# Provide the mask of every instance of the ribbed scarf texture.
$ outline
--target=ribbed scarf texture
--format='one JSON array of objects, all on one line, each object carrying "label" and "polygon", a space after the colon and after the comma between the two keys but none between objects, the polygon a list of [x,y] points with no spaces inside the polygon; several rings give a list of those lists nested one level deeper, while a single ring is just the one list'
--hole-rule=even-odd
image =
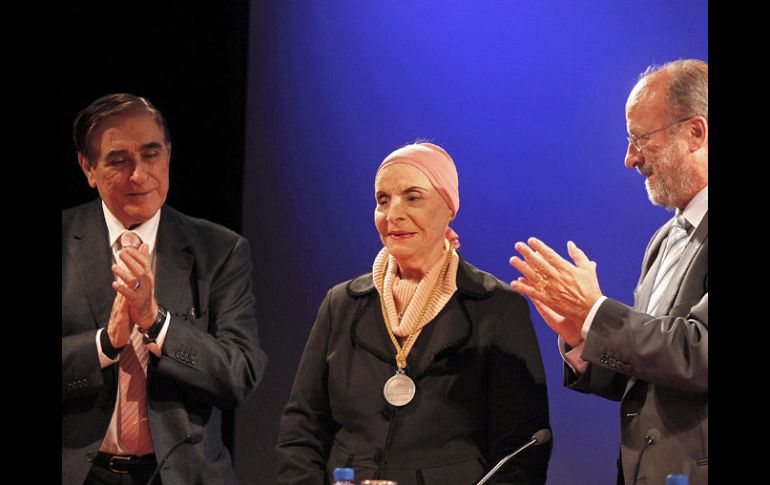
[{"label": "ribbed scarf texture", "polygon": [[[402,280],[398,275],[398,266],[394,257],[384,247],[378,254],[373,264],[373,274],[374,284],[382,299],[394,334],[403,339],[408,337],[413,331],[417,333],[411,343],[413,345],[425,325],[433,319],[447,303],[457,289],[456,282],[456,276],[459,263],[459,257],[455,251],[452,256],[443,281],[439,282],[433,301],[428,302],[431,290],[439,277],[445,258],[444,254],[418,283],[408,280]],[[417,321],[426,304],[429,304],[422,321]],[[450,246],[445,241],[445,251]],[[404,349],[405,353],[409,353],[410,349]],[[399,313],[403,313],[403,317],[399,317]]]}]

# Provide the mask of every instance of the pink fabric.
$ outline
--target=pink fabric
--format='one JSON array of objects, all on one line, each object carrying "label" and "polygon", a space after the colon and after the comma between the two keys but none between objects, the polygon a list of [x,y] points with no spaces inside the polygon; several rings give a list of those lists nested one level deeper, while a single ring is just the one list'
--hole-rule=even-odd
[{"label": "pink fabric", "polygon": [[[154,449],[149,428],[147,399],[146,401],[147,383],[148,352],[142,340],[143,336],[135,324],[130,340],[121,353],[119,364],[119,401],[118,405],[119,421],[119,440],[122,448],[131,454],[139,456],[152,453]],[[126,231],[120,237],[121,247],[131,247],[138,249],[142,242],[139,236],[131,231]],[[124,264],[120,259],[118,264]]]},{"label": "pink fabric", "polygon": [[142,342],[143,336],[135,325],[130,340],[121,353],[119,364],[119,397],[120,401],[118,409],[120,426],[119,431],[119,438],[122,448],[131,454],[140,456],[151,453],[154,449],[149,428],[147,399],[146,401],[147,383],[148,352]]},{"label": "pink fabric", "polygon": [[[385,158],[378,169],[377,174],[386,167],[395,163],[406,163],[415,167],[425,174],[452,212],[453,220],[459,210],[460,203],[458,174],[454,162],[448,153],[442,148],[434,144],[424,142],[407,145],[392,152]],[[460,248],[459,235],[447,226],[446,237],[455,248]]]}]

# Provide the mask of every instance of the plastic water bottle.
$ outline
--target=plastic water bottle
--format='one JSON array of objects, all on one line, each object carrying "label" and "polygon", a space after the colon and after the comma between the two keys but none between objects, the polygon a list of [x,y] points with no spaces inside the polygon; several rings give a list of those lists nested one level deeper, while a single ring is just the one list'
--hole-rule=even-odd
[{"label": "plastic water bottle", "polygon": [[680,474],[668,474],[666,480],[666,485],[688,485],[688,476]]},{"label": "plastic water bottle", "polygon": [[333,471],[333,485],[354,485],[354,469],[350,468],[335,468]]}]

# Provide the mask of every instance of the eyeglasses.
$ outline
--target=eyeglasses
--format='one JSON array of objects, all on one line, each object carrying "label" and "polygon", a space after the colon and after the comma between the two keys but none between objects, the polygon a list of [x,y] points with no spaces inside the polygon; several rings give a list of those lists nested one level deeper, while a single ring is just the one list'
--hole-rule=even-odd
[{"label": "eyeglasses", "polygon": [[642,135],[637,136],[630,134],[626,137],[629,144],[634,146],[637,151],[641,151],[643,144],[647,142],[652,135],[657,132],[662,131],[688,120],[692,118],[692,116],[690,116],[679,120],[671,124],[661,128],[653,130]]}]

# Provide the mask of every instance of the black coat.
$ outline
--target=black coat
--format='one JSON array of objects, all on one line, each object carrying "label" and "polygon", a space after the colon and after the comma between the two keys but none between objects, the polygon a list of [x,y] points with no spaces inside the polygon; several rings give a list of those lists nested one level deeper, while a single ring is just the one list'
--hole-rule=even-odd
[{"label": "black coat", "polygon": [[[457,274],[458,290],[439,313],[423,330],[407,359],[407,373],[417,384],[414,400],[400,408],[389,405],[383,397],[383,385],[396,372],[395,349],[385,326],[377,293],[370,273],[331,288],[322,303],[301,360],[290,397],[281,417],[278,445],[278,482],[286,484],[328,484],[334,467],[354,467],[357,480],[376,478],[395,480],[401,485],[420,484],[474,484],[505,455],[530,440],[534,432],[549,425],[546,386],[539,348],[524,298],[488,273],[482,272],[461,259]],[[550,443],[524,451],[498,471],[499,483],[544,484],[551,447]]]}]

